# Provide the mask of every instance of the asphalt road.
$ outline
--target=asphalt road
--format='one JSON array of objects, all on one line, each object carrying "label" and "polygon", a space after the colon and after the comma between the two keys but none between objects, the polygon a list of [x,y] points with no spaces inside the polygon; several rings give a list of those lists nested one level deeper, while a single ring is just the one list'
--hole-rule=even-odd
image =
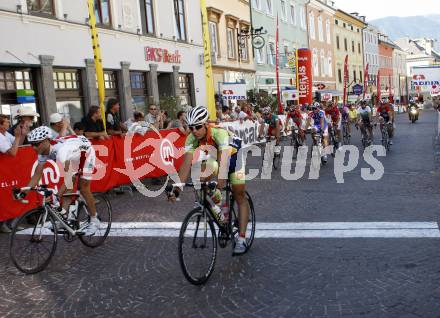
[{"label": "asphalt road", "polygon": [[[90,250],[77,241],[69,244],[60,240],[55,257],[44,272],[34,275],[24,275],[17,271],[8,258],[8,235],[0,235],[0,250],[3,256],[0,260],[0,317],[362,317],[440,317],[440,239],[433,237],[352,237],[325,237],[320,230],[310,237],[280,238],[275,230],[273,235],[256,239],[251,251],[245,256],[232,258],[230,247],[220,250],[215,271],[208,283],[202,287],[191,286],[182,276],[177,257],[177,241],[175,237],[109,237],[102,247]],[[321,223],[327,230],[333,224],[355,224],[367,230],[372,222],[411,222],[438,222],[439,178],[433,171],[432,137],[437,126],[437,114],[432,111],[423,111],[417,124],[411,124],[405,114],[398,115],[394,145],[386,157],[378,157],[384,168],[384,176],[378,181],[365,181],[361,176],[361,169],[370,167],[363,159],[361,149],[359,164],[354,170],[344,175],[344,183],[336,183],[333,158],[321,171],[317,180],[308,179],[308,167],[304,177],[296,181],[286,181],[279,171],[274,171],[270,180],[254,179],[248,183],[248,189],[254,199],[258,223],[295,224]],[[192,206],[192,194],[188,191],[178,205],[168,204],[162,195],[156,198],[146,198],[139,194],[112,195],[115,222],[122,224],[129,222],[180,222]],[[261,158],[250,158],[249,166],[255,168],[259,166]],[[353,145],[360,146],[359,132],[354,132]]]}]

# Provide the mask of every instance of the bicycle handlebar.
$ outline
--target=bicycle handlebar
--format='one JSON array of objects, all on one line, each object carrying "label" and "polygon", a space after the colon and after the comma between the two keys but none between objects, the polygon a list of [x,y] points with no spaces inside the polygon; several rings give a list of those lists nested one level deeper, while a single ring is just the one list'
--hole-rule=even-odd
[{"label": "bicycle handlebar", "polygon": [[40,185],[42,186],[31,187],[13,188],[12,191],[15,200],[17,200],[24,204],[28,204],[30,200],[24,200],[25,196],[26,198],[26,193],[23,191],[33,191],[41,193],[44,197],[48,197],[52,195],[56,190],[52,188],[50,188],[46,185]]}]

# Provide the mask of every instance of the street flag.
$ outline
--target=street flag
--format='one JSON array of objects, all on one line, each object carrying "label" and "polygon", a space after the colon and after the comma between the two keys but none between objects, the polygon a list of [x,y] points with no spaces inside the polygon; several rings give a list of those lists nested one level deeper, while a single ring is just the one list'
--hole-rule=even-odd
[{"label": "street flag", "polygon": [[283,107],[281,101],[280,87],[279,78],[279,24],[278,13],[277,16],[277,20],[276,39],[276,75],[277,91],[278,109],[278,113],[281,114],[283,113]]},{"label": "street flag", "polygon": [[345,58],[344,65],[344,88],[343,105],[345,106],[347,102],[347,85],[349,76],[348,71],[348,53]]},{"label": "street flag", "polygon": [[105,96],[104,73],[102,63],[101,53],[96,25],[96,19],[94,5],[94,0],[88,0],[89,20],[91,35],[95,66],[97,79],[99,104],[101,111],[104,126],[104,130],[106,128],[105,111]]},{"label": "street flag", "polygon": [[381,101],[381,85],[380,70],[378,70],[377,81],[377,95],[378,103],[382,102]]},{"label": "street flag", "polygon": [[389,75],[389,97],[390,103],[393,103],[392,85],[391,75]]},{"label": "street flag", "polygon": [[368,75],[369,69],[369,65],[367,62],[364,72],[364,84],[363,95],[363,99],[365,99],[367,87],[368,77],[369,79]]},{"label": "street flag", "polygon": [[206,5],[206,0],[200,0],[201,11],[202,21],[202,26],[204,49],[204,60],[205,72],[206,90],[207,98],[206,96],[209,118],[212,122],[216,120],[216,114],[215,97],[213,77],[212,68],[211,49],[208,20]]}]

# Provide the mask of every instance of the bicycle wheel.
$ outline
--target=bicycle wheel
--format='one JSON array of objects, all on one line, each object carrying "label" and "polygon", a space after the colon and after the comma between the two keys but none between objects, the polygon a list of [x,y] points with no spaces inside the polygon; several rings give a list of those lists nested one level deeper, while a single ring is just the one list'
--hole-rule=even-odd
[{"label": "bicycle wheel", "polygon": [[[98,218],[100,221],[100,227],[94,235],[90,236],[80,235],[79,237],[82,243],[87,246],[94,248],[100,246],[106,239],[108,235],[111,228],[112,220],[112,208],[110,202],[107,198],[105,194],[94,194],[95,202]],[[80,204],[77,219],[79,223],[79,229],[90,222],[90,217],[88,207],[84,204]]]},{"label": "bicycle wheel", "polygon": [[214,226],[213,221],[198,208],[196,208],[189,213],[183,221],[179,236],[178,249],[179,262],[183,273],[185,277],[191,284],[198,285],[204,284],[210,277],[214,270],[217,253],[217,238]]},{"label": "bicycle wheel", "polygon": [[[22,273],[31,274],[37,273],[46,268],[55,252],[57,244],[56,225],[54,220],[51,214],[46,212],[42,207],[28,212],[21,217],[16,224],[11,234],[10,245],[10,256],[13,263]],[[26,220],[31,220],[33,224],[31,226]],[[49,229],[50,223],[54,231]]]},{"label": "bicycle wheel", "polygon": [[277,170],[280,164],[280,154],[274,153],[273,162],[273,167],[276,171]]},{"label": "bicycle wheel", "polygon": [[[249,214],[248,223],[246,231],[247,253],[251,247],[253,243],[255,234],[256,222],[255,211],[253,202],[248,192],[246,192],[246,197],[248,201],[249,205]],[[232,230],[231,233],[231,239],[234,243],[235,238],[239,235],[239,222],[238,209],[238,205],[231,196],[230,213]]]},{"label": "bicycle wheel", "polygon": [[344,128],[343,137],[344,145],[348,145],[350,142],[350,138],[351,140],[348,129],[348,124],[344,124]]}]

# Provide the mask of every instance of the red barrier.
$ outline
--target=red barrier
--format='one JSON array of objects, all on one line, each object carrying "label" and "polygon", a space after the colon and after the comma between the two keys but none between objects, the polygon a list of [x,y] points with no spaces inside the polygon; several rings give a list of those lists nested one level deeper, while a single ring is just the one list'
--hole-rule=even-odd
[{"label": "red barrier", "polygon": [[[108,140],[92,142],[97,155],[96,167],[91,186],[93,192],[104,192],[116,186],[130,183],[134,180],[164,176],[179,168],[183,159],[185,137],[180,134],[177,129],[160,131],[160,136],[155,132],[149,132],[144,135],[128,135],[124,137],[113,137]],[[16,217],[37,206],[37,194],[28,194],[29,204],[23,204],[13,200],[12,191],[13,187],[23,187],[28,183],[37,164],[37,155],[31,147],[21,147],[15,157],[0,154],[0,221]],[[52,161],[47,161],[41,182],[56,188],[63,182],[62,169]]]}]

